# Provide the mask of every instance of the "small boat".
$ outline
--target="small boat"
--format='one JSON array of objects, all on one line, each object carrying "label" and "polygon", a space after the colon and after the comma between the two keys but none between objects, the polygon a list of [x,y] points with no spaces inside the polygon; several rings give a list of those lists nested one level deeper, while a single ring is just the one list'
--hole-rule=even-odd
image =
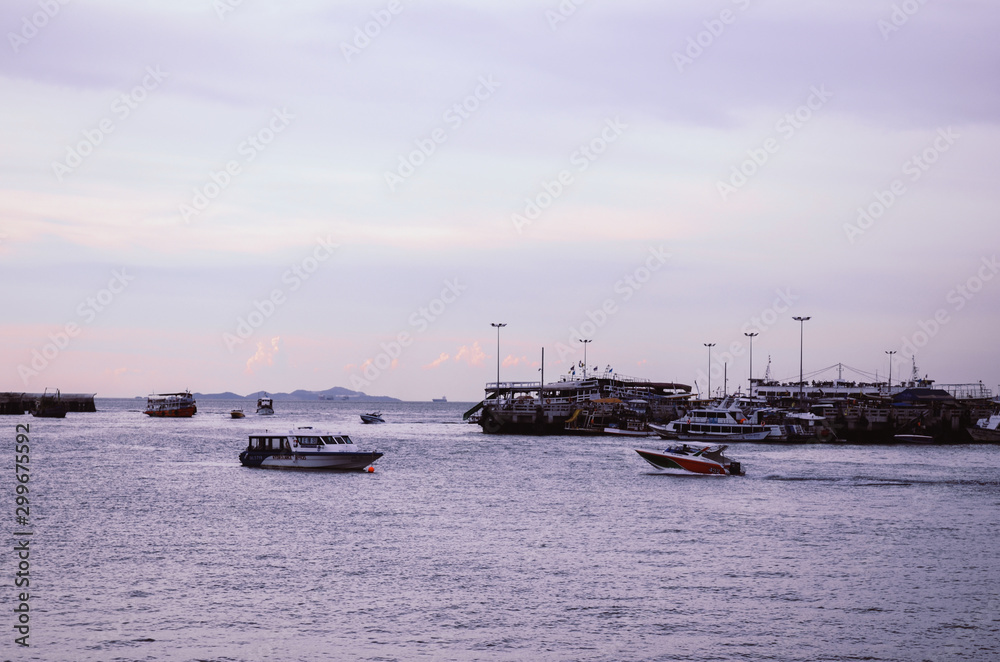
[{"label": "small boat", "polygon": [[896,443],[925,444],[932,444],[936,442],[933,437],[928,435],[910,434],[897,434],[893,436]]},{"label": "small boat", "polygon": [[660,472],[678,475],[710,475],[714,476],[745,475],[745,471],[739,462],[734,461],[722,454],[727,445],[700,447],[702,448],[690,447],[686,444],[669,447],[662,451],[642,449],[635,449],[638,454],[651,465]]},{"label": "small boat", "polygon": [[147,397],[147,404],[144,414],[153,417],[191,417],[197,412],[196,401],[189,391],[179,393],[163,394],[152,394]]},{"label": "small boat", "polygon": [[266,392],[258,399],[257,404],[256,413],[259,415],[274,415],[273,403],[273,399],[267,396]]},{"label": "small boat", "polygon": [[384,455],[374,451],[358,451],[350,436],[318,431],[310,427],[298,427],[286,433],[265,432],[249,435],[248,447],[238,455],[242,465],[248,467],[283,469],[350,471],[374,471],[372,464]]},{"label": "small boat", "polygon": [[1000,443],[1000,414],[995,414],[987,418],[979,419],[975,427],[970,427],[966,429],[974,442],[983,442]]},{"label": "small boat", "polygon": [[433,397],[432,402],[437,403],[446,403],[448,402],[446,397],[442,396],[441,398],[434,398]]},{"label": "small boat", "polygon": [[361,414],[360,416],[363,423],[370,424],[384,423],[385,422],[380,412],[371,412],[373,413]]},{"label": "small boat", "polygon": [[49,395],[47,387],[42,396],[36,400],[35,406],[32,415],[36,417],[47,418],[65,418],[67,411],[67,405],[62,401],[60,392],[57,388],[54,395]]},{"label": "small boat", "polygon": [[231,418],[238,419],[245,418],[245,415],[242,409],[233,409],[230,413]]}]

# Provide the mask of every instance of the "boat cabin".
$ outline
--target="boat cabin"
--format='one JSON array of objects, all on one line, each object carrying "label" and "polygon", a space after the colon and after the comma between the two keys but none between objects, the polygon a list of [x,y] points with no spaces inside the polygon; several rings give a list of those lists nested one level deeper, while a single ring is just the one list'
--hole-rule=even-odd
[{"label": "boat cabin", "polygon": [[337,448],[338,445],[353,445],[353,441],[346,435],[296,434],[272,434],[267,433],[258,435],[249,435],[248,450],[257,451],[289,451],[295,448],[314,451],[331,450],[351,450],[346,448]]}]

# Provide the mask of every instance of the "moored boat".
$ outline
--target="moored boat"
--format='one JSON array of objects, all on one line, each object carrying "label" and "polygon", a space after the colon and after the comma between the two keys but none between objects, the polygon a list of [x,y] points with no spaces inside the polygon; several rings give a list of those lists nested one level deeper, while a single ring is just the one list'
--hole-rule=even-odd
[{"label": "moored boat", "polygon": [[248,447],[239,455],[241,464],[250,467],[285,469],[347,471],[373,471],[373,463],[384,455],[374,451],[359,451],[349,436],[315,430],[311,427],[298,427],[286,433],[266,432],[249,435]]},{"label": "moored boat", "polygon": [[929,435],[909,434],[896,434],[893,438],[895,443],[924,444],[931,444],[935,443],[935,438]]},{"label": "moored boat", "polygon": [[192,417],[197,411],[195,399],[189,391],[166,394],[152,394],[147,397],[147,404],[144,414],[153,417]]},{"label": "moored boat", "polygon": [[967,431],[974,441],[978,442],[993,443],[1000,443],[1000,414],[994,414],[987,418],[979,419],[975,427],[968,427]]},{"label": "moored boat", "polygon": [[385,422],[380,412],[371,412],[373,413],[360,414],[363,423],[370,424],[384,423]]},{"label": "moored boat", "polygon": [[658,471],[678,475],[708,475],[712,476],[745,475],[745,471],[741,464],[722,454],[727,445],[697,448],[683,444],[669,447],[661,451],[648,449],[635,449],[638,454]]},{"label": "moored boat", "polygon": [[684,416],[665,425],[651,424],[647,426],[665,440],[691,441],[702,443],[716,443],[722,441],[761,441],[773,434],[777,435],[780,429],[776,426],[765,425],[752,422],[738,409],[734,408],[696,409],[689,412]]},{"label": "moored boat", "polygon": [[273,399],[269,397],[265,393],[258,399],[257,404],[256,413],[259,415],[274,415],[273,403]]},{"label": "moored boat", "polygon": [[233,409],[230,413],[231,418],[238,419],[246,417],[242,409]]},{"label": "moored boat", "polygon": [[48,393],[47,387],[43,394],[36,400],[34,409],[31,414],[36,417],[47,418],[65,418],[68,409],[66,405],[62,400],[60,392],[57,388],[54,395]]}]

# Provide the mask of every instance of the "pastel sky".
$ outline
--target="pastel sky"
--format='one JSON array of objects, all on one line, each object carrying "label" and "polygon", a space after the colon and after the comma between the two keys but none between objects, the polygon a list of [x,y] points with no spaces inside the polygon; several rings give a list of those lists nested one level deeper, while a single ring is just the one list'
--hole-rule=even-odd
[{"label": "pastel sky", "polygon": [[672,2],[630,0],[277,2],[262,0],[8,0],[0,6],[0,235],[2,390],[88,392],[110,397],[189,389],[200,392],[348,388],[410,400],[478,400],[497,369],[498,321],[502,380],[538,380],[542,347],[547,381],[581,361],[586,337],[588,363],[627,375],[696,384],[704,392],[712,348],[712,386],[745,384],[750,366],[746,332],[753,332],[753,373],[787,380],[798,376],[801,315],[806,374],[840,363],[885,379],[894,350],[893,378],[918,370],[941,382],[1000,384],[998,357],[1000,160],[1000,5],[984,0],[921,3],[916,0],[731,0]]}]

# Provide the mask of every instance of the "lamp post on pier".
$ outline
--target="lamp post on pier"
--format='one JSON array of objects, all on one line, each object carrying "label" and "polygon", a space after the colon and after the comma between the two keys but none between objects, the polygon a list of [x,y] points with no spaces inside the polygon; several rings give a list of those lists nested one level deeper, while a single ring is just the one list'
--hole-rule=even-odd
[{"label": "lamp post on pier", "polygon": [[743,334],[749,338],[749,373],[749,395],[752,399],[753,395],[752,390],[752,346],[753,338],[760,334],[757,332],[746,332]]},{"label": "lamp post on pier", "polygon": [[891,397],[891,375],[893,355],[898,352],[895,350],[886,350],[885,352],[889,357],[889,366],[888,389],[889,394]]},{"label": "lamp post on pier", "polygon": [[709,356],[708,363],[708,398],[711,399],[711,348],[715,346],[716,343],[703,343],[703,345],[707,347]]},{"label": "lamp post on pier", "polygon": [[803,396],[804,382],[803,379],[803,349],[804,327],[804,322],[810,320],[811,316],[796,316],[792,319],[800,322],[800,395],[799,399],[801,407]]},{"label": "lamp post on pier", "polygon": [[579,339],[579,343],[580,342],[584,344],[585,359],[584,357],[584,379],[586,379],[588,371],[587,354],[587,345],[593,341],[593,339]]},{"label": "lamp post on pier", "polygon": [[491,326],[497,328],[497,378],[496,382],[497,388],[497,395],[498,401],[500,396],[500,378],[499,380],[500,372],[500,328],[505,327],[507,323],[491,323]]}]

